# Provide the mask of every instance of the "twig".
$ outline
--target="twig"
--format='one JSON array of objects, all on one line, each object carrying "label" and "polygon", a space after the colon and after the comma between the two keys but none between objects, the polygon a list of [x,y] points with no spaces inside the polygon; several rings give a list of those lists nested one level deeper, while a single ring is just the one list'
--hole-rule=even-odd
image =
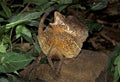
[{"label": "twig", "polygon": [[100,33],[101,36],[113,44],[114,47],[117,43],[115,40],[113,40],[109,37],[103,33]]},{"label": "twig", "polygon": [[97,23],[101,24],[114,26],[114,25],[118,25],[118,27],[120,23],[115,23],[117,22],[110,23],[106,21],[98,19],[97,20],[96,19]]},{"label": "twig", "polygon": [[91,37],[90,41],[92,45],[96,50],[97,48],[97,46],[95,42],[96,37],[92,38]]},{"label": "twig", "polygon": [[30,9],[28,8],[31,3],[29,2],[26,6],[19,14],[20,14]]}]

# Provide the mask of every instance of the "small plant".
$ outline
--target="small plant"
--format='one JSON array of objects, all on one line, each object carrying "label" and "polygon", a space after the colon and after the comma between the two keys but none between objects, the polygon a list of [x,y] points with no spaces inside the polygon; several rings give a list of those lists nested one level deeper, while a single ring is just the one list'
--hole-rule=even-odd
[{"label": "small plant", "polygon": [[120,44],[116,46],[114,50],[109,57],[109,65],[108,69],[113,76],[113,82],[119,82],[120,74]]},{"label": "small plant", "polygon": [[[68,6],[73,6],[74,8],[81,9],[81,4],[72,4],[73,2],[73,0],[23,0],[23,2],[18,3],[14,0],[0,0],[0,74],[7,76],[7,78],[0,75],[0,82],[20,82],[17,78],[13,73],[17,74],[19,76],[18,72],[17,71],[24,68],[26,66],[34,59],[34,56],[35,56],[41,52],[40,49],[37,39],[37,35],[39,23],[41,17],[45,12],[45,11],[54,6],[56,7],[56,10],[60,11],[65,12]],[[17,51],[14,45],[21,44],[26,42],[29,43],[31,48],[30,48],[31,50],[24,52],[21,50]],[[92,33],[92,32],[100,29],[101,27],[101,25],[91,22],[83,21],[88,25],[89,29],[89,32]],[[92,5],[85,11],[94,10],[92,11],[97,10],[107,7],[105,3],[103,8],[101,2],[97,2]],[[48,22],[52,20],[52,18],[51,16],[50,20],[48,18]],[[35,55],[31,55],[32,54],[33,54]],[[29,57],[28,55],[29,53]]]}]

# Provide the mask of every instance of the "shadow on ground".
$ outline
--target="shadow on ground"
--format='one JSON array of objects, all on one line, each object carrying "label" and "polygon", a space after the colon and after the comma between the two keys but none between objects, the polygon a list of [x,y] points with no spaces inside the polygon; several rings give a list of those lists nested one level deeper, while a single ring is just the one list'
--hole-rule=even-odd
[{"label": "shadow on ground", "polygon": [[[71,62],[68,64],[64,64],[62,68],[60,76],[56,79],[54,79],[51,75],[51,67],[50,69],[49,65],[45,64],[40,64],[33,68],[32,71],[27,71],[31,68],[28,67],[26,72],[24,69],[21,73],[21,75],[24,80],[23,82],[106,82],[107,73],[105,72],[107,65],[108,56],[105,53],[101,52],[96,51],[98,52],[87,50],[82,50],[78,57],[69,61]],[[26,77],[26,81],[25,79]],[[28,72],[30,73],[27,73]]]}]

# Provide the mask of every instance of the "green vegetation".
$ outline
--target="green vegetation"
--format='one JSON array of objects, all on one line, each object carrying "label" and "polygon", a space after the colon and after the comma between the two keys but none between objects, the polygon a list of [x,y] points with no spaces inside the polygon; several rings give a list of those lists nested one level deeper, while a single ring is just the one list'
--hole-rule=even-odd
[{"label": "green vegetation", "polygon": [[[16,73],[19,77],[19,75],[18,71],[21,69],[25,69],[23,68],[28,65],[34,58],[34,57],[39,55],[41,51],[37,40],[37,34],[39,23],[41,17],[46,11],[47,10],[52,7],[55,6],[57,7],[57,11],[64,13],[66,12],[68,7],[72,7],[78,10],[82,10],[82,6],[83,4],[79,2],[80,3],[78,3],[73,0],[24,0],[20,2],[18,2],[15,0],[0,0],[0,73],[3,73],[5,76],[0,76],[0,82],[20,82],[15,75]],[[103,0],[100,2],[96,2],[89,4],[87,4],[87,7],[85,6],[83,7],[86,7],[86,12],[99,10],[105,8],[107,5],[107,0]],[[89,27],[89,32],[92,33],[96,31],[100,30],[102,25],[89,21],[83,18],[83,22]],[[21,48],[20,49],[16,49],[15,45],[20,44],[21,44],[20,48],[22,45],[22,43],[26,43],[25,42],[29,43],[31,48],[28,52],[21,50]],[[116,77],[117,74],[120,74],[120,67],[119,60],[120,56],[116,56],[118,57],[116,58],[114,64],[118,66],[115,67],[116,72],[115,70],[115,77],[117,81],[118,77]],[[51,20],[52,22],[53,16],[52,14],[51,17],[46,19],[50,22]],[[47,25],[46,23],[45,27]],[[5,77],[6,75],[8,77]],[[105,4],[102,4],[103,3]]]},{"label": "green vegetation", "polygon": [[110,55],[109,60],[108,69],[113,76],[113,82],[118,82],[118,81],[120,77],[120,44],[116,46],[114,50]]}]

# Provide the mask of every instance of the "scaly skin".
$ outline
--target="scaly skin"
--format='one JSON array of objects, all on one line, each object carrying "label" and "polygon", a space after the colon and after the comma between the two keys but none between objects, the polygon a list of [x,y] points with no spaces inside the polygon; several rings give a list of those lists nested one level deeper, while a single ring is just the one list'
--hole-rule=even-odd
[{"label": "scaly skin", "polygon": [[[56,57],[60,59],[61,61],[63,58],[63,57],[67,58],[71,58],[75,57],[80,53],[83,43],[86,39],[88,36],[88,31],[87,27],[75,18],[76,17],[70,16],[66,17],[62,15],[58,12],[56,11],[54,14],[54,23],[49,23],[49,25],[44,31],[41,29],[39,29],[38,38],[39,43],[42,50],[45,55],[48,56],[48,61],[50,64],[53,70],[55,70],[54,66],[51,59],[52,57]],[[58,70],[57,72],[61,71],[60,70],[60,68],[61,64],[57,70]]]}]

